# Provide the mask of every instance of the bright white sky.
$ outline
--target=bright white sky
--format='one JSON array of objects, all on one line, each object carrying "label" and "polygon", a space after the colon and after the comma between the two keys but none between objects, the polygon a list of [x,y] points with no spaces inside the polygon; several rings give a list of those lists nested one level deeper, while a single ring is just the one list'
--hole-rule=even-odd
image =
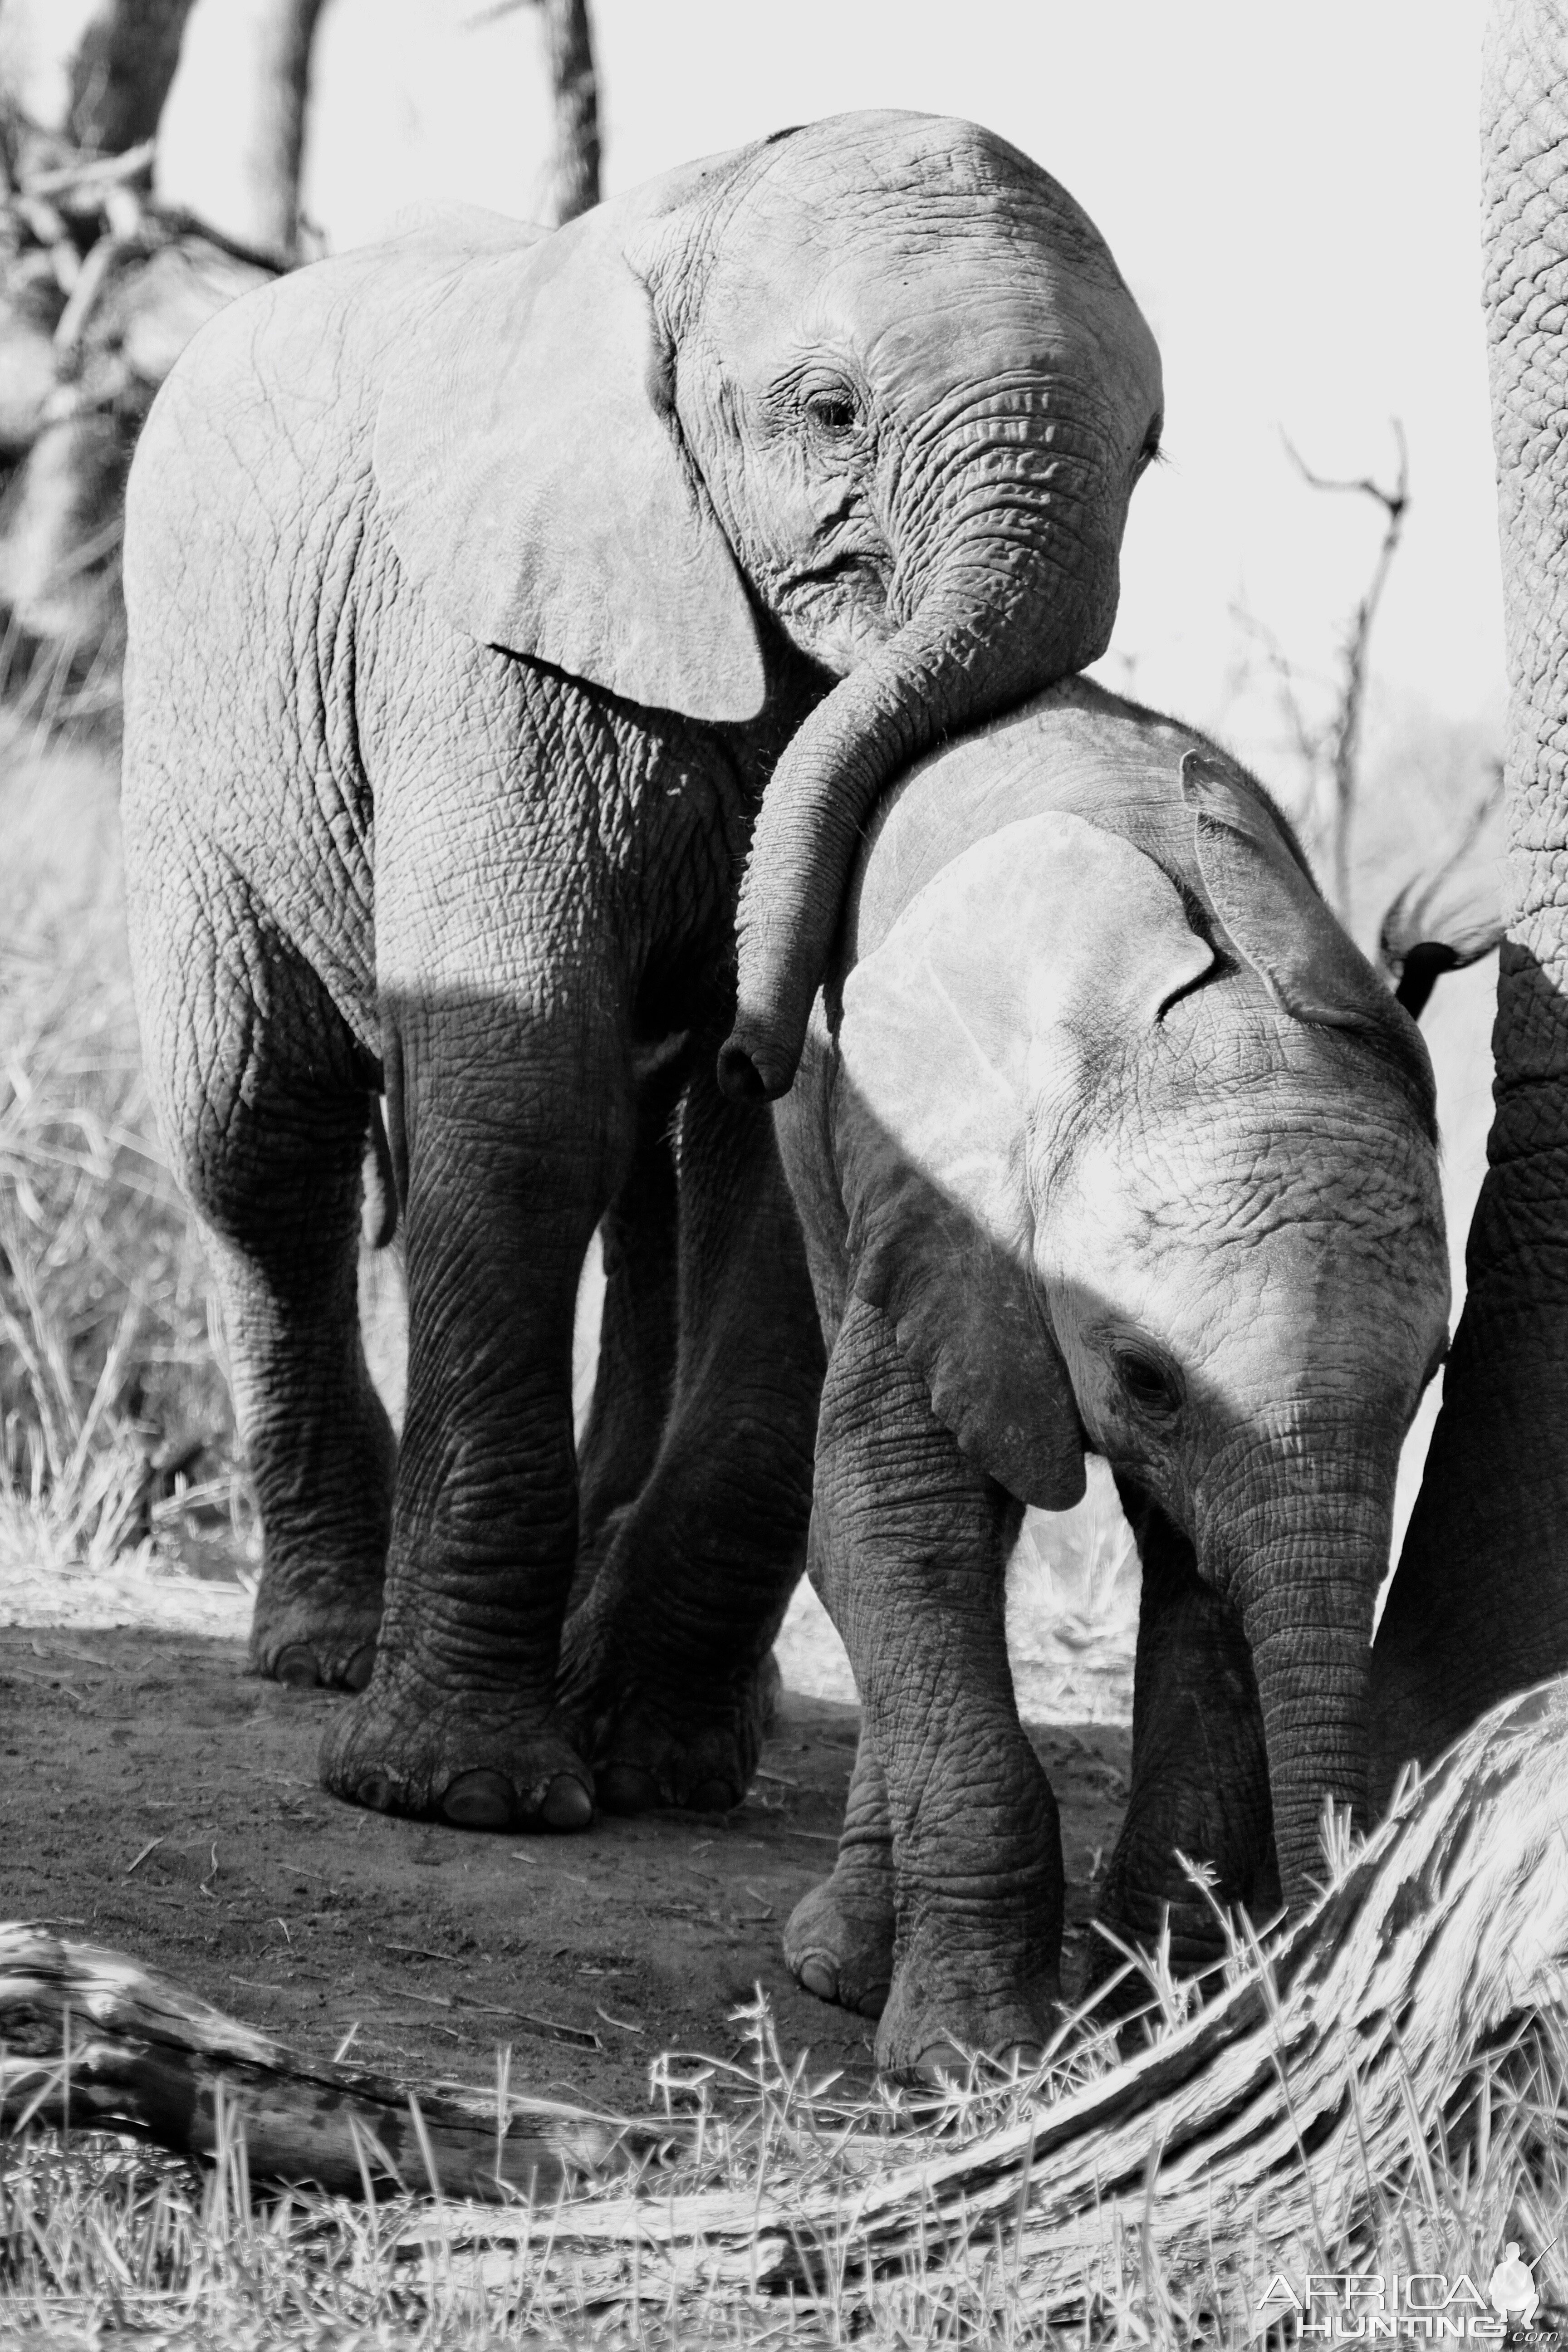
[{"label": "bright white sky", "polygon": [[[1500,599],[1479,286],[1477,87],[1481,0],[1315,0],[1310,9],[1220,0],[595,0],[608,192],[792,121],[853,107],[890,105],[969,114],[1005,133],[1064,181],[1100,225],[1161,341],[1166,372],[1168,465],[1146,479],[1134,502],[1110,680],[1225,730],[1268,772],[1258,702],[1237,698],[1238,599],[1307,667],[1322,668],[1370,571],[1379,519],[1364,502],[1312,493],[1291,470],[1281,432],[1323,473],[1392,472],[1391,416],[1407,428],[1414,498],[1406,537],[1373,646],[1375,668],[1395,694],[1444,719],[1495,718],[1502,689]],[[449,194],[526,214],[537,209],[547,131],[538,17],[528,6],[496,16],[489,0],[329,0],[320,36],[306,205],[336,248],[376,234],[411,200]],[[223,137],[222,110],[195,100],[165,116],[167,163]]]}]

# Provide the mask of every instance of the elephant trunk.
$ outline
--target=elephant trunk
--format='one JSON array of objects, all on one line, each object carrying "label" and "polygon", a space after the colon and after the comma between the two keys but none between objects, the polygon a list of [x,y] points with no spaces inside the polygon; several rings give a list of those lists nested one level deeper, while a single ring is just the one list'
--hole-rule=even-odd
[{"label": "elephant trunk", "polygon": [[[1324,1801],[1349,1810],[1354,1825],[1364,1828],[1367,1804],[1371,1623],[1373,1597],[1390,1557],[1393,1473],[1385,1479],[1369,1476],[1363,1486],[1307,1489],[1305,1478],[1291,1477],[1292,1492],[1262,1513],[1258,1532],[1237,1570],[1234,1585],[1260,1698],[1281,1894],[1292,1913],[1306,1906],[1329,1874],[1321,1842]],[[1342,1477],[1343,1456],[1314,1444],[1298,1467],[1331,1463]]]},{"label": "elephant trunk", "polygon": [[720,1082],[737,1099],[776,1098],[794,1078],[813,998],[826,965],[861,832],[884,783],[944,735],[993,714],[1097,658],[1109,639],[1117,603],[1119,543],[1125,500],[1113,513],[1063,490],[1059,483],[1020,485],[1012,515],[997,516],[1000,501],[932,566],[909,619],[887,642],[837,686],[795,733],[764,791],[739,902],[737,1009],[733,1027],[720,1057]]}]

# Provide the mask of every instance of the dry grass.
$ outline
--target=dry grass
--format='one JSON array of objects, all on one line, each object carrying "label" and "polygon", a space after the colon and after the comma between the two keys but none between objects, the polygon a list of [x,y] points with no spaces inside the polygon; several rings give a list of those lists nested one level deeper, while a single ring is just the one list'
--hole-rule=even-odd
[{"label": "dry grass", "polygon": [[114,1569],[123,1578],[177,1571],[178,1539],[201,1518],[244,1510],[200,1251],[156,1148],[139,1061],[125,950],[112,770],[91,750],[37,751],[14,737],[0,749],[0,820],[6,853],[0,864],[0,1566],[9,1606],[53,1587],[68,1605],[72,1580]]},{"label": "dry grass", "polygon": [[1568,2044],[1557,2026],[1471,2074],[1461,2119],[1412,2116],[1412,2154],[1392,2178],[1368,2181],[1356,2226],[1340,2238],[1272,2232],[1265,2211],[1244,2227],[1163,2228],[1154,2187],[1137,2221],[1107,2212],[1042,2256],[1016,2213],[963,2231],[910,2187],[906,2253],[880,2267],[853,2224],[857,2199],[893,2168],[917,2185],[921,2164],[1005,2135],[1113,2063],[1105,2042],[1089,2038],[1029,2090],[971,2085],[920,2105],[896,2094],[852,2104],[783,2064],[762,2002],[739,2014],[751,2040],[750,2065],[664,2057],[652,2069],[654,2097],[684,2123],[687,2152],[673,2169],[643,2179],[653,2210],[704,2191],[761,2207],[780,2194],[833,2188],[847,2221],[828,2251],[763,2235],[747,2265],[664,2259],[651,2243],[592,2254],[557,2243],[559,2216],[505,2217],[410,2191],[376,2208],[298,2194],[267,2201],[252,2196],[241,2133],[226,2133],[217,2162],[201,2171],[108,2138],[24,2137],[0,2153],[0,2335],[66,2344],[123,2330],[157,2343],[223,2346],[584,2344],[637,2347],[801,2344],[879,2347],[1242,2345],[1261,2337],[1280,2309],[1263,2301],[1276,2276],[1427,2273],[1486,2288],[1506,2237],[1521,2240],[1549,2309],[1564,2271],[1550,2252],[1568,2221]]}]

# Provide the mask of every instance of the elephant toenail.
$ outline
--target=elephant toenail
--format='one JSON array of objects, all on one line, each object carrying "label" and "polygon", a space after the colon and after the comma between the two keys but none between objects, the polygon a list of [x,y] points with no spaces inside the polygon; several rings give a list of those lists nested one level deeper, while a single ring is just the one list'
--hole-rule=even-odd
[{"label": "elephant toenail", "polygon": [[690,1791],[688,1801],[688,1808],[700,1812],[719,1813],[731,1811],[740,1801],[730,1782],[710,1779],[698,1783]]},{"label": "elephant toenail", "polygon": [[879,2018],[886,2005],[889,1991],[889,1984],[884,1982],[870,1989],[860,1996],[855,2005],[859,2014],[871,2019]]},{"label": "elephant toenail", "polygon": [[956,2080],[962,2082],[968,2074],[968,2063],[955,2045],[945,2039],[927,2046],[916,2059],[910,2071],[916,2079],[933,2085],[942,2085]]},{"label": "elephant toenail", "polygon": [[342,1681],[345,1687],[353,1692],[363,1691],[369,1683],[374,1668],[375,1654],[375,1643],[373,1640],[361,1644],[351,1656],[343,1671]]},{"label": "elephant toenail", "polygon": [[455,1825],[478,1830],[504,1830],[510,1825],[515,1803],[511,1785],[503,1776],[492,1770],[479,1769],[458,1775],[446,1790],[439,1807],[444,1817]]},{"label": "elephant toenail", "polygon": [[623,1763],[608,1765],[595,1774],[599,1803],[606,1811],[620,1815],[637,1814],[657,1806],[660,1801],[660,1792],[654,1776],[643,1768]]},{"label": "elephant toenail", "polygon": [[837,2002],[838,1996],[837,1973],[827,1962],[816,1957],[811,1957],[802,1962],[795,1971],[798,1980],[805,1990],[825,2002]]},{"label": "elephant toenail", "polygon": [[383,1812],[389,1812],[395,1810],[397,1793],[396,1783],[385,1773],[373,1773],[361,1780],[355,1792],[356,1801],[366,1808]]},{"label": "elephant toenail", "polygon": [[1005,2073],[1015,2075],[1024,2075],[1032,2073],[1041,2063],[1044,2053],[1041,2044],[1030,2042],[1015,2042],[1005,2046],[998,2054],[995,2063]]},{"label": "elephant toenail", "polygon": [[303,1643],[290,1643],[278,1654],[273,1670],[276,1680],[294,1687],[315,1687],[320,1685],[321,1678],[317,1659],[312,1650]]},{"label": "elephant toenail", "polygon": [[562,1832],[574,1832],[588,1828],[594,1818],[594,1800],[579,1780],[569,1774],[559,1774],[551,1781],[541,1808],[541,1817],[550,1828]]}]

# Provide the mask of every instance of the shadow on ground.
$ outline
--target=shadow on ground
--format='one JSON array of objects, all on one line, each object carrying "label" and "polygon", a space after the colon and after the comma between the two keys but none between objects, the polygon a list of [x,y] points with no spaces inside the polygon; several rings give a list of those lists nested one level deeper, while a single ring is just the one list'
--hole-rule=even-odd
[{"label": "shadow on ground", "polygon": [[[334,1699],[249,1678],[240,1642],[140,1630],[65,1631],[0,1629],[0,1913],[132,1952],[142,1964],[178,1977],[212,2002],[317,2056],[331,2056],[352,2032],[354,2058],[385,2071],[492,2081],[496,2047],[512,2044],[512,2085],[641,2106],[650,2059],[667,2049],[734,2057],[741,2042],[731,2014],[760,1985],[771,2000],[785,2053],[869,2081],[872,2027],[799,1991],[781,1959],[781,1929],[795,1902],[831,1866],[857,1732],[853,1706],[788,1693],[746,1802],[728,1817],[664,1816],[600,1822],[585,1837],[485,1836],[384,1819],[336,1804],[316,1787],[315,1750]],[[1091,1874],[1111,1848],[1124,1798],[1128,1733],[1118,1727],[1041,1728],[1034,1736],[1061,1802],[1069,1894],[1069,1975],[1080,1972]]]}]

